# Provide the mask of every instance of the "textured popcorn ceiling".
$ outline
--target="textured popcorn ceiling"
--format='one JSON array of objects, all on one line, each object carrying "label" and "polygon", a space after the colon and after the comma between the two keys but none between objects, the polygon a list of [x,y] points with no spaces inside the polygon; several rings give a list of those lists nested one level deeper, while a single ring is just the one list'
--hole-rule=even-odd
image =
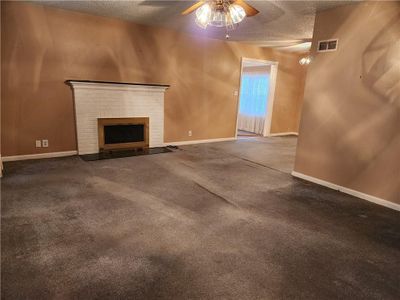
[{"label": "textured popcorn ceiling", "polygon": [[[252,43],[262,46],[275,47],[292,51],[301,51],[308,50],[312,36],[314,20],[316,11],[330,8],[351,3],[351,1],[273,1],[259,0],[257,1],[246,1],[260,11],[258,15],[245,19],[236,30],[229,32],[230,40]],[[195,13],[182,17],[179,13],[196,2],[194,1],[155,1],[151,0],[119,1],[108,0],[104,1],[93,0],[79,1],[71,1],[67,0],[61,1],[36,0],[35,3],[92,14],[123,19],[141,24],[161,26],[219,39],[225,39],[225,29],[208,27],[205,31],[197,26],[194,21]]]}]

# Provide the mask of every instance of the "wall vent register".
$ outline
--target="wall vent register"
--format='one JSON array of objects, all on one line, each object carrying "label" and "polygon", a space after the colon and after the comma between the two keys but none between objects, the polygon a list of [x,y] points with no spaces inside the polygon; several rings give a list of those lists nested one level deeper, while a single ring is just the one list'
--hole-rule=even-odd
[{"label": "wall vent register", "polygon": [[338,39],[333,39],[329,40],[323,40],[318,42],[318,52],[329,52],[336,51],[338,46]]}]

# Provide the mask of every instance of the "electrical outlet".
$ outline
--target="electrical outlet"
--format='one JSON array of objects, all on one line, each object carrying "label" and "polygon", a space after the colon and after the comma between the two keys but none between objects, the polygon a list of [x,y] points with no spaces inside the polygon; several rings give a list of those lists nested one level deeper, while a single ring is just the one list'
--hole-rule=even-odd
[{"label": "electrical outlet", "polygon": [[189,130],[188,132],[188,136],[191,137],[192,135],[192,130]]},{"label": "electrical outlet", "polygon": [[42,147],[42,145],[41,140],[36,140],[36,148],[38,148]]},{"label": "electrical outlet", "polygon": [[234,92],[234,96],[238,96],[238,90],[235,90]]},{"label": "electrical outlet", "polygon": [[48,147],[49,146],[48,141],[49,140],[46,139],[42,140],[42,146],[44,147]]}]

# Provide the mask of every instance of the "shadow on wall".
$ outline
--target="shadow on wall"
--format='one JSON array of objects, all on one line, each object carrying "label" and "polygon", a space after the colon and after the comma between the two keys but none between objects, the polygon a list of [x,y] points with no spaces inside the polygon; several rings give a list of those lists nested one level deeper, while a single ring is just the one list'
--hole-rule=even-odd
[{"label": "shadow on wall", "polygon": [[[384,157],[387,149],[392,148],[397,141],[398,134],[398,130],[393,130],[393,124],[400,124],[400,26],[400,16],[396,15],[394,18],[389,20],[375,36],[362,53],[361,60],[361,82],[365,88],[369,90],[379,98],[384,105],[379,106],[364,117],[361,122],[356,123],[352,127],[344,136],[341,142],[338,144],[339,148],[350,150],[348,153],[353,153],[352,159],[363,166],[354,177],[356,182],[358,177],[363,178],[362,174],[377,161]],[[360,145],[369,145],[367,146],[360,149]]]},{"label": "shadow on wall", "polygon": [[[394,104],[397,109],[400,109],[400,15],[397,15],[379,32],[368,46],[365,51],[362,58],[362,80],[365,86],[378,95],[384,101],[389,101],[390,104]],[[393,43],[394,38],[398,42]]]}]

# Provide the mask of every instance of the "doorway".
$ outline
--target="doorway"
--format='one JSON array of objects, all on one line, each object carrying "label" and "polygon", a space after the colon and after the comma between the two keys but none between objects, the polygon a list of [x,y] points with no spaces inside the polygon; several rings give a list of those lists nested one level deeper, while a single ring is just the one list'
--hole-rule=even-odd
[{"label": "doorway", "polygon": [[246,58],[242,58],[241,65],[241,70],[239,96],[239,100],[237,114],[236,136],[245,136],[249,137],[254,136],[269,136],[271,129],[272,111],[275,91],[276,79],[278,67],[278,63],[271,61]]}]

